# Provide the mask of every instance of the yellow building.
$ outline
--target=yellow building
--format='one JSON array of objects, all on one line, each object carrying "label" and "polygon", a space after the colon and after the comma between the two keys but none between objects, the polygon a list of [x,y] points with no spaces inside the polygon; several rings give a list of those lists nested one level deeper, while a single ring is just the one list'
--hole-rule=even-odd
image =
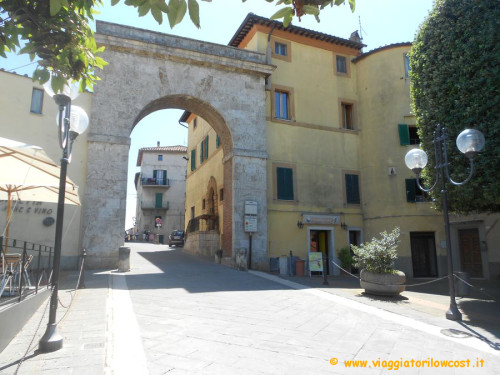
[{"label": "yellow building", "polygon": [[[59,143],[56,123],[58,107],[52,98],[45,93],[42,86],[28,77],[0,70],[0,113],[0,137],[11,139],[16,141],[41,147],[54,162],[59,165],[62,153]],[[10,224],[9,237],[21,243],[25,241],[46,246],[54,246],[55,230],[54,220],[56,216],[56,203],[24,201],[16,201],[13,217]],[[65,204],[65,210],[62,243],[62,253],[61,264],[63,268],[75,268],[81,251],[82,231],[82,207]],[[87,162],[87,131],[76,139],[73,146],[71,162],[68,166],[67,175],[78,187],[78,196],[82,204],[86,188]],[[82,107],[90,117],[91,108],[91,93],[82,93],[74,100],[72,104]],[[0,227],[3,231],[6,225],[6,201],[1,201],[0,206]]]},{"label": "yellow building", "polygon": [[[410,43],[395,44],[364,53],[356,31],[348,40],[293,26],[284,29],[281,23],[249,14],[228,45],[264,53],[276,69],[266,84],[267,120],[267,250],[272,270],[277,262],[273,259],[292,254],[308,261],[312,253],[322,252],[338,263],[337,250],[352,244],[360,244],[385,230],[390,231],[397,226],[401,228],[398,267],[411,277],[432,277],[446,274],[446,246],[442,216],[418,189],[413,174],[404,164],[404,154],[419,143],[414,117],[410,108],[407,52],[412,48]],[[223,153],[217,145],[217,136],[208,123],[197,115],[186,112],[180,120],[189,122],[186,203],[187,248],[192,252],[212,256],[219,247],[227,254],[222,225],[224,183],[231,183],[232,176],[224,176]],[[473,276],[491,278],[500,274],[500,251],[495,245],[500,239],[499,229],[494,227],[500,215],[480,215],[473,218],[451,218],[455,269],[469,272]],[[339,270],[329,261],[329,274],[338,274]]]}]

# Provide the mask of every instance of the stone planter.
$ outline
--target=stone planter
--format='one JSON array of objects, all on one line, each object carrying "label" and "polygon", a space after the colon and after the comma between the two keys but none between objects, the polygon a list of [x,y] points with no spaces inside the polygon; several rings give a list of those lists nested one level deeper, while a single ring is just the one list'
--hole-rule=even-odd
[{"label": "stone planter", "polygon": [[364,288],[366,293],[370,294],[386,296],[394,296],[398,295],[405,290],[405,286],[406,278],[404,273],[400,271],[396,271],[395,273],[387,274],[375,273],[362,269],[360,275],[360,284],[362,288]]}]

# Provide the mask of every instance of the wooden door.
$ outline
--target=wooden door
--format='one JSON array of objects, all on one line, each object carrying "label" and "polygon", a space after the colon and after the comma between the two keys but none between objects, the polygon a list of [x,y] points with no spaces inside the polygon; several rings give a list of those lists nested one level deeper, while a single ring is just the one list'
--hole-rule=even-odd
[{"label": "wooden door", "polygon": [[410,235],[411,248],[413,272],[413,277],[435,277],[438,275],[437,270],[437,264],[435,244],[435,237],[433,232],[411,232]]},{"label": "wooden door", "polygon": [[471,277],[483,277],[481,253],[478,229],[474,228],[475,229],[469,229],[459,230],[459,240],[461,263],[461,267],[462,271],[469,273]]}]

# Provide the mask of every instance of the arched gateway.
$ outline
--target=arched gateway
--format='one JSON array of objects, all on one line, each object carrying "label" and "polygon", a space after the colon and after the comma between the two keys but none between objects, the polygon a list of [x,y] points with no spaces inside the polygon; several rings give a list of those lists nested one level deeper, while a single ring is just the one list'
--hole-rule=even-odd
[{"label": "arched gateway", "polygon": [[232,256],[239,248],[248,248],[248,236],[244,231],[243,221],[245,200],[258,201],[258,232],[252,236],[252,265],[262,269],[267,267],[266,141],[265,114],[265,79],[275,68],[267,63],[264,54],[125,26],[97,21],[96,41],[107,48],[102,56],[109,64],[100,75],[102,80],[98,83],[93,97],[90,132],[88,138],[87,180],[83,216],[83,247],[87,249],[87,264],[93,268],[115,267],[118,260],[118,248],[122,246],[125,215],[128,158],[131,132],[138,122],[153,111],[171,108],[180,108],[196,114],[207,120],[219,135],[224,153],[224,223],[223,249],[225,256]]}]

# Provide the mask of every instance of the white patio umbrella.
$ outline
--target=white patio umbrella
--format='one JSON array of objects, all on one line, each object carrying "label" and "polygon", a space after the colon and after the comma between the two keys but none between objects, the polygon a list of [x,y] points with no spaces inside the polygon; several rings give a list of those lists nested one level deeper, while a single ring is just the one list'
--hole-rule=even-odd
[{"label": "white patio umbrella", "polygon": [[[59,183],[60,167],[51,159],[46,154],[40,147],[27,144],[0,137],[0,200],[7,201],[7,219],[4,233],[7,239],[9,236],[9,225],[12,214],[12,201],[21,201],[57,202],[59,193]],[[65,204],[69,204],[80,205],[77,186],[67,177],[66,184]]]}]

